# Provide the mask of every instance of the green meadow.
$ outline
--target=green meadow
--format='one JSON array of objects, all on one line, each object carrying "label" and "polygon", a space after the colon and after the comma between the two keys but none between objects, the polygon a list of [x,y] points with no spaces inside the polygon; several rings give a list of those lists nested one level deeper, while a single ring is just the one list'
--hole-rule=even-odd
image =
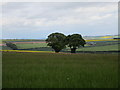
[{"label": "green meadow", "polygon": [[3,52],[2,55],[3,60],[2,63],[3,65],[2,70],[3,68],[2,75],[2,81],[3,88],[117,88],[118,86],[118,54],[71,54],[67,53],[69,54],[62,53],[64,54],[58,53],[25,53]]},{"label": "green meadow", "polygon": [[48,43],[19,43],[21,44],[16,44],[18,48],[23,49],[33,48],[37,48],[42,47],[40,48],[44,47],[48,47],[47,44]]},{"label": "green meadow", "polygon": [[118,51],[118,45],[116,44],[117,45],[112,45],[100,46],[90,47],[84,48],[80,48],[76,51]]}]

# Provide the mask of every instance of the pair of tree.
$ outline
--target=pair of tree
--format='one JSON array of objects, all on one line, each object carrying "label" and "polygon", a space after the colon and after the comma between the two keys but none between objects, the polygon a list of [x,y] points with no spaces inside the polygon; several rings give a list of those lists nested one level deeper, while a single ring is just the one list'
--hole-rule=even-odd
[{"label": "pair of tree", "polygon": [[85,41],[80,34],[74,34],[66,36],[64,34],[60,33],[53,33],[51,34],[50,34],[46,40],[46,41],[48,44],[48,46],[50,46],[54,49],[56,53],[60,52],[61,50],[67,46],[70,47],[71,51],[71,53],[75,53],[77,48],[80,48],[78,47],[83,46],[83,48],[86,43]]}]

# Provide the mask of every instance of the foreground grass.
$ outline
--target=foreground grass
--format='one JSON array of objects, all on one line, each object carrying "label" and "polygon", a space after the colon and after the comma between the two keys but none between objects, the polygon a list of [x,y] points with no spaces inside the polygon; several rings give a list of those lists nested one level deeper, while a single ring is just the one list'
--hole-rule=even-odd
[{"label": "foreground grass", "polygon": [[3,52],[3,88],[117,88],[118,86],[118,61],[117,63],[118,59],[117,54],[64,54],[44,53],[27,53]]},{"label": "foreground grass", "polygon": [[[0,89],[2,90],[2,66],[1,66],[0,67]],[[0,62],[0,66],[1,64]]]}]

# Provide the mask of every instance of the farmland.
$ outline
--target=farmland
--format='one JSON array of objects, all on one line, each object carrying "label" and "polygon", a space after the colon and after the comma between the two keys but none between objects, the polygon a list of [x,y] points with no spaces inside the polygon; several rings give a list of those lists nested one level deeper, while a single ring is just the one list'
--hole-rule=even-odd
[{"label": "farmland", "polygon": [[17,53],[11,52],[13,53],[7,52],[3,52],[3,88],[117,88],[118,86],[118,55],[116,54],[68,54],[60,53],[62,54],[48,53]]},{"label": "farmland", "polygon": [[[112,36],[104,36],[100,37],[85,37],[86,39],[87,44],[83,47],[78,48],[76,54],[72,54],[70,53],[70,49],[68,46],[59,53],[54,53],[53,49],[47,46],[47,43],[43,40],[35,40],[30,39],[18,40],[17,39],[13,40],[3,40],[0,47],[3,50],[2,55],[2,77],[2,87],[5,88],[117,88],[118,86],[118,53],[109,53],[104,54],[96,53],[93,54],[89,53],[78,53],[81,51],[119,51],[118,47],[120,43],[119,44],[119,40],[114,40]],[[5,41],[11,42],[15,44],[18,48],[18,50],[13,50],[5,45]]]},{"label": "farmland", "polygon": [[[87,45],[86,43],[85,47],[81,47],[76,50],[79,51],[118,51],[118,45],[120,44],[118,40],[110,39],[106,39],[102,40],[85,40],[87,41]],[[53,51],[51,47],[47,46],[47,43],[44,41],[34,41],[36,40],[31,41],[27,40],[29,41],[16,41],[12,42],[15,43],[19,50],[20,49],[28,50],[37,51]],[[0,48],[4,50],[11,50],[9,47],[5,46],[4,43],[3,44],[4,46],[1,46]],[[71,48],[67,47],[61,51],[65,51],[63,52],[67,51],[70,51],[70,49]],[[89,45],[92,43],[93,43],[93,45]]]}]

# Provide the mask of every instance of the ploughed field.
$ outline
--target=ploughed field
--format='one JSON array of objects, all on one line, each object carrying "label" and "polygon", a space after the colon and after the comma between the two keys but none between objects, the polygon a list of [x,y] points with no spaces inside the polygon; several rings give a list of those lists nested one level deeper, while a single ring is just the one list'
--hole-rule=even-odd
[{"label": "ploughed field", "polygon": [[3,88],[117,88],[118,86],[118,54],[80,54],[60,53],[26,53],[8,52],[3,52],[2,55],[3,60],[2,61],[3,66],[2,69],[2,82]]}]

